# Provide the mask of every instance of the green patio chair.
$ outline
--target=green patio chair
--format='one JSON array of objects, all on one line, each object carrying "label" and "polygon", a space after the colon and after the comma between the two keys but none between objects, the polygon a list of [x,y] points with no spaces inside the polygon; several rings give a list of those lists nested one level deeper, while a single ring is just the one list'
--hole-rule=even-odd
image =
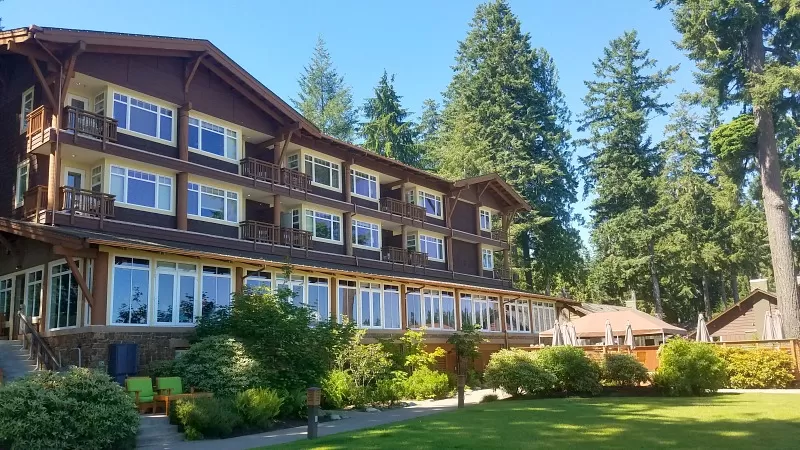
[{"label": "green patio chair", "polygon": [[187,398],[211,396],[213,395],[210,393],[203,393],[195,392],[193,387],[189,389],[189,393],[184,391],[182,381],[180,377],[156,377],[156,389],[159,394],[154,397],[156,401],[164,402],[165,413],[169,414],[170,405],[171,401],[183,398]]},{"label": "green patio chair", "polygon": [[140,412],[149,408],[155,412],[155,394],[152,381],[150,377],[130,377],[125,380],[125,386],[128,393],[133,397],[135,402],[139,408]]}]

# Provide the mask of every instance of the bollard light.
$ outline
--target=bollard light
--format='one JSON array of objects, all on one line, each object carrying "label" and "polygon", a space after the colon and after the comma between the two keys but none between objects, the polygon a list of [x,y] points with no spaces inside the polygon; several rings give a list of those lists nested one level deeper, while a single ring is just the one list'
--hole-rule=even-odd
[{"label": "bollard light", "polygon": [[316,387],[309,387],[307,391],[308,421],[308,431],[307,433],[308,439],[315,439],[318,435],[318,416],[321,403],[321,389]]}]

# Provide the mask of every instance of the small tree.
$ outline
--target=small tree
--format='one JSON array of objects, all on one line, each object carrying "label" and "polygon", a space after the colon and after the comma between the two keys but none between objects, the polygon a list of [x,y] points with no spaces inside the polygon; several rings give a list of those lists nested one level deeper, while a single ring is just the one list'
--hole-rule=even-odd
[{"label": "small tree", "polygon": [[405,364],[410,374],[423,367],[430,368],[435,365],[437,359],[446,356],[445,350],[438,346],[432,353],[425,350],[424,337],[425,333],[424,330],[416,331],[412,330],[408,330],[400,339],[406,353],[405,360]]},{"label": "small tree", "polygon": [[457,363],[457,373],[460,375],[466,375],[468,370],[468,366],[479,354],[479,346],[484,340],[480,335],[479,327],[476,325],[464,325],[462,330],[451,335],[447,342],[453,346],[456,353]]}]

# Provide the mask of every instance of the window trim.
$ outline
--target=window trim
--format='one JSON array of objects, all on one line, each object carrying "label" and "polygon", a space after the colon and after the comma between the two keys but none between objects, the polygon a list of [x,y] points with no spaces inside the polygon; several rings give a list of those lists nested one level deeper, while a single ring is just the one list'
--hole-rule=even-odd
[{"label": "window trim", "polygon": [[[402,291],[400,283],[395,284],[391,283],[381,283],[381,301],[382,329],[393,330],[399,330],[403,328],[402,305],[403,298],[402,297]],[[387,321],[386,292],[397,292],[397,317],[399,322],[397,327],[387,327]],[[388,288],[396,288],[394,289],[386,289]]]},{"label": "window trim", "polygon": [[[480,230],[483,231],[491,232],[492,228],[492,215],[491,211],[485,208],[479,208],[479,220]],[[484,227],[483,220],[483,216],[487,216],[488,227]]]},{"label": "window trim", "polygon": [[203,280],[206,273],[202,270],[206,267],[220,268],[229,270],[228,276],[216,274],[207,274],[216,278],[226,278],[230,280],[230,289],[228,306],[231,306],[233,302],[233,295],[235,292],[236,287],[235,278],[235,267],[231,265],[217,264],[216,262],[206,263],[201,262],[197,264],[198,268],[198,297],[196,300],[196,308],[199,308],[198,317],[203,317],[203,300],[204,282]]},{"label": "window trim", "polygon": [[[54,290],[52,289],[53,269],[55,267],[66,263],[66,259],[53,260],[46,265],[46,276],[48,277],[47,302],[47,316],[41,320],[45,320],[44,326],[47,331],[54,331],[78,328],[82,322],[80,315],[81,309],[81,300],[85,301],[83,294],[78,287],[77,292],[76,319],[76,324],[71,326],[69,325],[61,327],[50,327],[50,317],[53,310],[50,306],[51,297]],[[75,261],[80,272],[85,268],[81,258]],[[58,276],[67,273],[73,278],[71,271],[65,271]]]},{"label": "window trim", "polygon": [[[348,319],[348,321],[358,326],[360,302],[359,287],[359,283],[357,279],[353,278],[336,278],[336,310],[337,322],[341,324],[345,315],[342,311],[343,302],[343,298],[340,291],[343,288],[355,290],[354,303],[354,309]],[[353,287],[346,283],[354,283]],[[343,281],[346,285],[342,286]]]},{"label": "window trim", "polygon": [[[357,300],[358,318],[357,327],[364,329],[385,329],[385,310],[383,290],[383,284],[381,283],[359,281],[357,288],[358,295]],[[366,292],[365,291],[370,293],[370,325],[363,325],[362,292]],[[380,325],[377,326],[373,324],[372,303],[372,296],[376,291],[380,297]],[[371,286],[367,288],[363,288],[364,284]],[[402,317],[401,319],[401,329],[402,327]],[[374,284],[377,288],[372,287]]]},{"label": "window trim", "polygon": [[[178,261],[166,259],[156,259],[154,263],[154,269],[151,281],[153,283],[152,316],[152,322],[154,326],[177,327],[192,327],[196,325],[196,322],[201,312],[198,312],[198,306],[199,292],[201,283],[198,274],[202,265],[195,262]],[[173,295],[180,289],[180,277],[189,273],[191,271],[179,269],[181,264],[190,265],[194,266],[194,296],[192,318],[192,322],[179,322],[179,312],[173,307],[173,320],[169,322],[162,322],[158,321],[158,308],[159,274],[169,274],[175,276],[173,291]],[[157,263],[162,263],[175,264],[175,269],[160,268]],[[180,296],[173,299],[173,306],[177,303],[179,310],[180,304]]]},{"label": "window trim", "polygon": [[[23,297],[23,303],[22,307],[27,318],[33,322],[37,323],[41,321],[41,306],[43,301],[45,276],[47,275],[46,264],[39,265],[29,268],[24,271],[25,279],[25,291]],[[34,284],[40,283],[39,290],[39,307],[38,314],[34,315],[28,315],[28,307],[30,299],[28,298],[29,286]],[[31,282],[29,278],[30,275],[42,271],[42,280]]]},{"label": "window trim", "polygon": [[[470,301],[470,312],[469,312],[473,324],[477,324],[475,307],[477,302],[485,303],[487,307],[487,316],[489,327],[491,322],[488,313],[490,304],[495,303],[498,315],[497,320],[497,330],[479,328],[479,331],[483,333],[502,333],[505,316],[501,307],[503,303],[498,296],[472,292],[461,292],[459,296],[459,305],[460,307],[458,313],[460,318],[464,298],[468,297]],[[463,326],[463,323],[459,325]]]},{"label": "window trim", "polygon": [[[380,192],[380,184],[378,175],[364,170],[351,167],[350,172],[351,195],[363,199],[374,202],[379,202],[381,197]],[[366,196],[356,192],[356,177],[363,178],[363,176],[359,177],[356,172],[366,176],[367,181],[371,182],[374,177],[375,185],[375,197]]]},{"label": "window trim", "polygon": [[[193,147],[187,143],[188,151],[228,162],[233,162],[238,164],[241,158],[242,152],[242,136],[243,134],[241,129],[235,129],[214,120],[218,119],[207,119],[194,114],[189,114],[189,122],[187,126],[187,130],[192,127],[191,120],[193,119],[199,121],[198,128],[198,146],[202,146],[202,121],[211,125],[219,127],[225,130],[223,134],[223,155],[218,155],[202,149]],[[227,156],[227,146],[228,132],[232,132],[236,134],[236,146],[234,159]]]},{"label": "window trim", "polygon": [[[444,262],[446,260],[445,247],[445,242],[443,238],[421,233],[417,233],[417,249],[416,251],[428,254],[428,259],[432,261],[440,262]],[[433,257],[426,252],[422,250],[422,238],[424,237],[428,239],[432,239],[437,240],[437,248],[440,241],[441,244],[441,252],[442,258],[437,258]]]},{"label": "window trim", "polygon": [[[457,329],[459,310],[456,306],[456,299],[455,292],[451,290],[434,288],[430,289],[420,289],[413,292],[419,299],[419,308],[421,315],[420,325],[417,327],[408,327],[412,329],[418,329],[425,328],[429,330],[434,330],[448,332],[455,332]],[[444,323],[445,312],[444,310],[444,297],[450,297],[453,301],[453,311],[454,315],[452,328],[445,328]],[[434,301],[438,304],[439,310],[438,320],[439,326],[433,326],[437,322],[431,321],[432,325],[428,327],[427,322],[428,317],[433,317],[433,312],[436,308],[433,308]],[[425,296],[431,297],[431,310],[427,310],[425,306]],[[407,303],[409,298],[406,298]],[[406,296],[408,297],[408,290]]]},{"label": "window trim", "polygon": [[[193,181],[190,179],[187,184],[187,216],[194,220],[198,220],[221,224],[229,226],[238,226],[241,220],[242,214],[242,192],[236,191],[217,186],[206,184],[201,182]],[[203,216],[200,214],[202,209],[202,187],[224,191],[223,204],[225,217],[221,219]],[[229,196],[231,193],[236,195],[236,221],[227,220],[228,212],[228,200],[233,200]],[[191,192],[198,192],[198,207],[197,214],[193,214],[189,209],[189,204],[188,197]],[[197,185],[197,191],[191,189],[192,185]]]},{"label": "window trim", "polygon": [[[151,326],[151,317],[152,313],[154,280],[153,260],[152,258],[139,255],[134,255],[122,253],[117,253],[109,256],[109,270],[110,274],[109,281],[107,313],[107,323],[111,326],[120,326],[147,327]],[[146,321],[144,324],[130,323],[119,323],[114,320],[114,290],[116,274],[116,264],[115,262],[117,258],[124,258],[148,260],[148,310],[146,316]],[[141,269],[133,269],[136,270],[143,270]]]},{"label": "window trim", "polygon": [[[432,191],[430,191],[417,187],[415,190],[415,199],[417,200],[416,204],[421,207],[425,209],[426,215],[432,217],[440,219],[444,219],[444,196],[440,194],[437,194]],[[429,213],[426,208],[425,203],[423,199],[426,196],[432,197],[438,200],[439,204],[439,209],[441,213],[438,215]]]},{"label": "window trim", "polygon": [[[494,270],[494,252],[492,249],[482,248],[482,266],[483,270],[487,270],[492,271]],[[489,259],[490,265],[487,267],[486,262],[487,255],[489,255]]]},{"label": "window trim", "polygon": [[[178,116],[176,108],[158,99],[154,100],[150,97],[137,92],[133,94],[116,89],[111,89],[110,101],[111,109],[110,108],[111,115],[109,117],[116,119],[114,112],[114,108],[116,100],[114,95],[126,96],[128,99],[126,103],[126,122],[125,127],[118,126],[118,132],[135,136],[161,143],[166,142],[176,146],[177,140],[177,122]],[[156,132],[157,136],[153,136],[130,129],[130,117],[131,99],[135,99],[144,102],[152,104],[160,108],[156,112]],[[171,111],[171,129],[170,133],[171,139],[167,140],[160,137],[161,133],[161,115],[160,107]]]},{"label": "window trim", "polygon": [[[30,184],[30,160],[26,158],[16,165],[16,175],[14,183],[15,192],[14,207],[18,208],[24,205],[24,200],[25,194],[29,188]],[[25,174],[26,176],[24,189],[20,189],[20,173],[23,168],[26,168]]]},{"label": "window trim", "polygon": [[[341,162],[317,155],[316,153],[307,153],[303,152],[302,167],[303,172],[307,175],[309,180],[312,185],[337,192],[342,192],[342,181],[341,177],[342,173],[342,166]],[[338,188],[320,183],[315,180],[314,173],[314,166],[315,162],[314,159],[318,159],[337,167],[338,177],[337,176],[338,184]],[[307,158],[311,158],[312,168],[311,174],[305,171],[306,168]],[[331,175],[331,179],[333,182],[333,167],[329,168]]]},{"label": "window trim", "polygon": [[[351,233],[352,237],[351,239],[353,248],[359,248],[374,251],[380,251],[382,247],[382,229],[381,224],[362,220],[351,219]],[[377,228],[377,237],[378,235],[377,243],[377,247],[369,246],[356,243],[357,237],[356,231],[358,227],[357,223],[358,224],[365,224],[370,226],[370,235],[376,226]]]},{"label": "window trim", "polygon": [[[20,134],[25,134],[28,128],[27,115],[34,110],[35,102],[35,86],[31,86],[22,93],[20,109]],[[26,112],[25,104],[27,103],[26,98],[30,94],[30,111]]]},{"label": "window trim", "polygon": [[[120,204],[125,208],[136,209],[141,209],[162,214],[175,214],[176,185],[174,177],[144,170],[136,169],[112,163],[108,167],[108,192],[111,193],[111,181],[114,176],[123,176],[124,199],[115,195],[115,201]],[[130,171],[133,171],[155,176],[155,189],[154,206],[141,205],[128,202]],[[159,191],[159,187],[165,184],[160,181],[160,178],[165,178],[170,180],[169,188],[170,192],[169,200],[169,209],[158,208]],[[124,175],[114,173],[113,169],[121,169],[125,171]],[[93,183],[91,178],[94,174],[89,179],[89,183]],[[101,171],[100,175],[102,180],[103,173]],[[92,170],[96,168],[101,166],[94,166]]]},{"label": "window trim", "polygon": [[[503,301],[503,319],[506,326],[506,330],[508,333],[523,334],[532,334],[534,329],[531,319],[532,318],[530,300],[516,299],[518,300]],[[507,319],[510,312],[510,308],[513,304],[515,308],[515,314],[517,314],[516,327],[518,329],[511,329],[509,326],[511,322]],[[519,320],[522,315],[519,310],[521,307],[525,312],[524,316],[527,322],[528,330],[521,329]]]},{"label": "window trim", "polygon": [[[340,213],[332,212],[316,209],[306,208],[302,208],[301,229],[310,232],[313,240],[335,244],[343,244],[343,219]],[[311,213],[314,220],[316,220],[316,213],[331,215],[331,224],[338,222],[339,224],[339,240],[332,239],[334,235],[333,228],[331,228],[331,239],[316,236],[316,227],[311,230],[306,230],[305,225],[307,224],[308,214]]]}]

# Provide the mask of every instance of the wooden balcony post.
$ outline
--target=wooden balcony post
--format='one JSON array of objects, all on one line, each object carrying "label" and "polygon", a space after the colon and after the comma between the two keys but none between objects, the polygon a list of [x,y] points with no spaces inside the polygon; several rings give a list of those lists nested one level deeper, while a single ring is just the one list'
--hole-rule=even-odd
[{"label": "wooden balcony post", "polygon": [[478,263],[477,266],[477,275],[479,276],[483,276],[484,272],[483,261],[483,249],[481,244],[476,244],[477,256]]},{"label": "wooden balcony post", "polygon": [[281,196],[276,194],[273,198],[273,216],[272,221],[273,225],[281,226]]},{"label": "wooden balcony post", "polygon": [[244,274],[244,270],[240,265],[235,268],[234,291],[234,292],[238,294],[242,294],[243,292]]},{"label": "wooden balcony post", "polygon": [[177,229],[184,231],[188,229],[188,173],[184,172],[179,172],[176,177],[176,215]]},{"label": "wooden balcony post", "polygon": [[49,158],[48,176],[47,207],[49,211],[57,210],[59,207],[59,202],[61,170],[60,145],[57,145],[56,142],[52,142]]},{"label": "wooden balcony post", "polygon": [[348,203],[352,203],[352,179],[350,174],[351,170],[351,161],[348,160],[343,163],[342,172],[343,181],[344,201]]},{"label": "wooden balcony post", "polygon": [[90,315],[90,324],[95,325],[106,325],[108,287],[109,279],[108,275],[109,261],[109,254],[106,252],[99,252],[94,260],[93,278],[92,285],[92,294],[96,304],[92,305]]},{"label": "wooden balcony post", "polygon": [[453,272],[453,267],[452,236],[445,236],[444,241],[445,239],[445,255],[444,255],[446,262],[447,266],[447,270]]},{"label": "wooden balcony post", "polygon": [[407,242],[407,228],[405,224],[401,225],[401,240],[402,244],[401,248],[405,251],[407,251],[408,247]]},{"label": "wooden balcony post", "polygon": [[179,159],[187,162],[189,153],[188,146],[189,132],[188,128],[189,124],[189,114],[192,109],[191,101],[187,103],[181,106],[178,111],[179,118],[178,123],[178,128],[177,143],[178,141]]},{"label": "wooden balcony post", "polygon": [[475,210],[476,230],[476,234],[480,236],[482,234],[481,231],[481,205],[482,204],[478,203],[475,206]]},{"label": "wooden balcony post", "polygon": [[345,253],[348,257],[353,255],[353,245],[352,222],[352,212],[345,212],[343,216],[343,235],[345,247]]},{"label": "wooden balcony post", "polygon": [[408,327],[407,314],[407,287],[405,283],[401,283],[400,287],[401,307],[401,329],[405,331]]}]

